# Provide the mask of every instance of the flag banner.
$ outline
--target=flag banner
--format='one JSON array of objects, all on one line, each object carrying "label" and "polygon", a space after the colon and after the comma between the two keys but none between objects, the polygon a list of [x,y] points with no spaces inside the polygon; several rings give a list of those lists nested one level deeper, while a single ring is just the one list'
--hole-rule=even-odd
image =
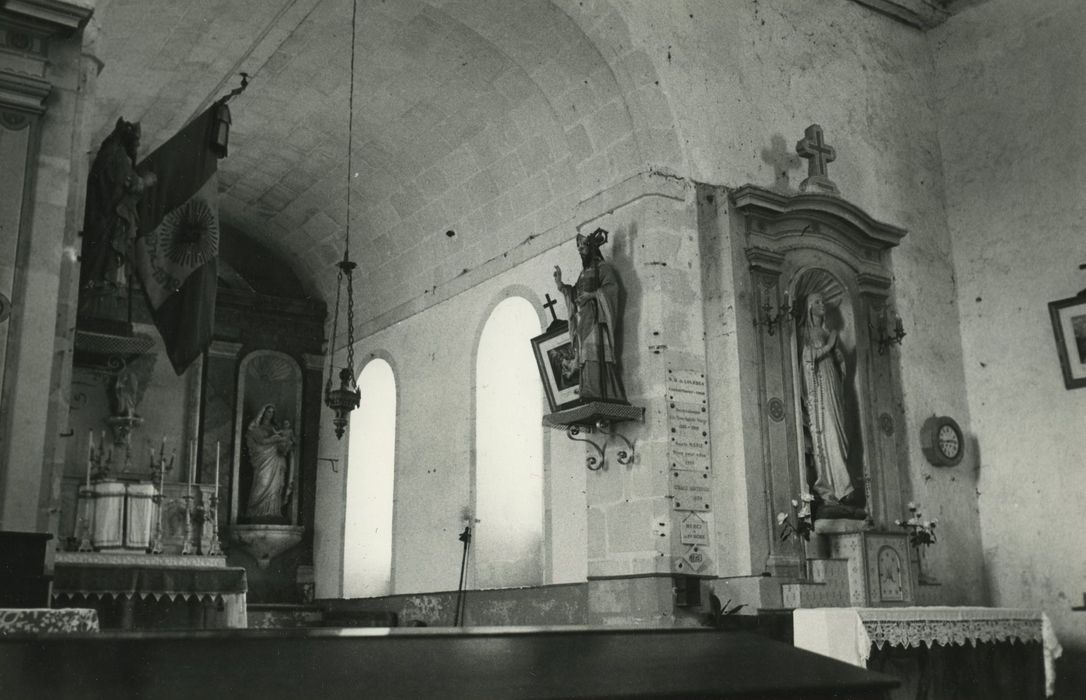
[{"label": "flag banner", "polygon": [[217,182],[217,155],[210,149],[214,107],[191,122],[141,162],[138,170],[155,174],[157,183],[146,191],[141,202],[139,235],[135,245],[136,269],[175,372],[180,375],[210,344],[214,321],[219,237]]}]

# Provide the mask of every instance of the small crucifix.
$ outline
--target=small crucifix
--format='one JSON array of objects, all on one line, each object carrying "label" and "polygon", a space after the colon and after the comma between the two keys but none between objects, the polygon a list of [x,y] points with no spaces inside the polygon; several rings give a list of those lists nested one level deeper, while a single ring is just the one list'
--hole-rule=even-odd
[{"label": "small crucifix", "polygon": [[544,308],[549,310],[552,316],[552,322],[549,326],[552,327],[559,322],[554,308],[557,303],[557,300],[551,298],[549,294],[545,294],[546,303],[542,304]]},{"label": "small crucifix", "polygon": [[835,160],[836,153],[834,148],[825,143],[821,126],[817,124],[812,124],[805,129],[805,137],[797,142],[796,149],[798,155],[803,158],[808,159],[808,176],[800,185],[800,192],[807,192],[813,190],[834,194],[839,194],[836,186],[829,178],[827,172],[827,164]]}]

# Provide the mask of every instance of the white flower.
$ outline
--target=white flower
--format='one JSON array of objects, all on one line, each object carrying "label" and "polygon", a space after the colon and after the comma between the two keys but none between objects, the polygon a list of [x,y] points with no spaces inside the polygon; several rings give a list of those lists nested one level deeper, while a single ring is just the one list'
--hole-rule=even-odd
[{"label": "white flower", "polygon": [[917,506],[915,502],[909,501],[911,502],[908,502],[907,506],[910,511],[914,511],[917,510]]},{"label": "white flower", "polygon": [[795,499],[791,499],[791,504],[793,508],[798,508],[799,504],[799,502]]},{"label": "white flower", "polygon": [[778,526],[784,524],[785,521],[787,521],[788,517],[786,513],[781,512],[777,514],[777,522]]}]

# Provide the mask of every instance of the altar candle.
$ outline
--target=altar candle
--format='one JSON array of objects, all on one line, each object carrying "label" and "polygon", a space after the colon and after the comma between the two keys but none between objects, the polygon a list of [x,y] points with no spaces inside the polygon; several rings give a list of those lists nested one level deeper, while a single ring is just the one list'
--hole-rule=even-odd
[{"label": "altar candle", "polygon": [[188,482],[190,487],[194,484],[194,477],[196,466],[196,442],[194,439],[191,444],[191,463],[190,467],[189,480]]},{"label": "altar candle", "polygon": [[220,457],[221,443],[217,440],[216,447],[216,456],[215,479],[215,485],[214,494],[217,502],[219,487],[220,465]]},{"label": "altar candle", "polygon": [[160,458],[164,458],[164,450],[166,442],[166,436],[164,435],[163,434],[162,438],[160,450]]},{"label": "altar candle", "polygon": [[160,477],[159,494],[161,497],[164,493],[164,483],[165,461],[164,459],[160,459],[159,461],[160,473]]},{"label": "altar candle", "polygon": [[93,430],[88,430],[88,453],[86,469],[86,488],[90,489],[91,471],[91,465],[93,457],[93,451],[94,447],[93,440]]}]

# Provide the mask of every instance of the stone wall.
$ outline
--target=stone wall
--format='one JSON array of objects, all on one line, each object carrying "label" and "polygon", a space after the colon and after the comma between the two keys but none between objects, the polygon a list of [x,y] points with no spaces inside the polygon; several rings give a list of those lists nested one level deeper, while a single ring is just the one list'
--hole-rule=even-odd
[{"label": "stone wall", "polygon": [[[685,272],[634,263],[632,247],[624,251],[634,324],[627,331],[627,380],[641,399],[655,401],[666,359],[652,350],[666,345],[693,361],[707,361],[701,318],[687,325],[684,311],[697,304],[703,292],[697,251],[684,247],[697,224],[691,193],[680,207],[622,199],[623,184],[645,178],[673,181],[680,190],[699,182],[733,188],[749,183],[784,190],[794,189],[807,168],[793,153],[806,125],[820,122],[838,155],[829,172],[845,196],[877,219],[910,231],[891,257],[898,309],[909,335],[899,352],[907,449],[898,457],[909,465],[902,498],[921,500],[927,516],[939,518],[945,529],[933,561],[949,603],[985,602],[975,490],[975,450],[954,470],[934,470],[922,456],[918,432],[925,418],[936,412],[956,417],[967,433],[971,432],[961,360],[957,300],[944,207],[929,46],[924,34],[845,0],[815,5],[794,0],[780,3],[670,3],[665,10],[649,3],[566,8],[580,28],[608,58],[621,46],[611,65],[621,87],[636,65],[638,76],[656,76],[650,91],[623,93],[636,130],[645,122],[681,141],[682,157],[655,168],[651,156],[640,162],[614,160],[611,165],[647,171],[609,174],[607,189],[593,190],[591,179],[581,178],[571,199],[579,201],[571,218],[523,232],[529,237],[506,252],[490,249],[449,282],[436,275],[434,287],[365,322],[357,356],[373,352],[393,358],[400,390],[400,433],[414,436],[398,449],[409,469],[440,468],[420,482],[399,476],[397,506],[401,512],[412,497],[423,498],[425,519],[397,515],[395,591],[450,585],[429,579],[434,570],[455,578],[458,552],[451,537],[470,492],[470,374],[474,337],[492,300],[518,285],[546,292],[554,260],[573,268],[572,245],[559,249],[579,224],[608,221],[625,245],[647,245],[656,252],[645,258],[680,266]],[[587,534],[589,576],[652,571],[669,550],[651,542],[658,509],[645,505],[656,497],[663,508],[668,484],[635,470],[620,478],[589,476]],[[723,423],[734,431],[714,437],[713,459],[718,505],[759,495],[728,493],[726,479],[740,471],[742,413],[737,401]],[[751,301],[731,288],[702,311],[726,337],[741,317],[735,309]],[[645,427],[634,432],[642,440],[641,466],[658,469],[663,457],[659,419],[649,408]],[[761,555],[739,540],[727,543],[721,553],[758,575]],[[322,477],[320,511],[342,509],[342,481]],[[336,559],[335,519],[326,521],[329,548],[317,553],[319,572]],[[631,512],[619,539],[603,541],[611,525],[602,513]],[[555,562],[551,575],[575,578],[584,574]],[[442,340],[436,348],[418,349],[419,340],[433,333]],[[450,397],[425,393],[434,381],[445,382]],[[425,435],[438,419],[444,423],[439,437]],[[451,542],[436,543],[432,534],[445,530]]]},{"label": "stone wall", "polygon": [[1085,686],[1086,630],[1081,612],[1070,612],[1070,606],[1081,606],[1086,588],[1086,565],[1079,540],[1086,483],[1082,456],[1086,451],[1086,391],[1064,389],[1047,303],[1073,296],[1086,286],[1086,274],[1076,268],[1085,261],[1086,224],[1084,139],[1086,135],[1086,7],[1075,0],[1048,0],[1026,4],[994,0],[958,15],[931,35],[936,69],[936,89],[962,335],[976,462],[966,469],[976,469],[987,583],[993,605],[1044,609],[1068,652],[1060,673],[1078,673],[1078,696]]}]

